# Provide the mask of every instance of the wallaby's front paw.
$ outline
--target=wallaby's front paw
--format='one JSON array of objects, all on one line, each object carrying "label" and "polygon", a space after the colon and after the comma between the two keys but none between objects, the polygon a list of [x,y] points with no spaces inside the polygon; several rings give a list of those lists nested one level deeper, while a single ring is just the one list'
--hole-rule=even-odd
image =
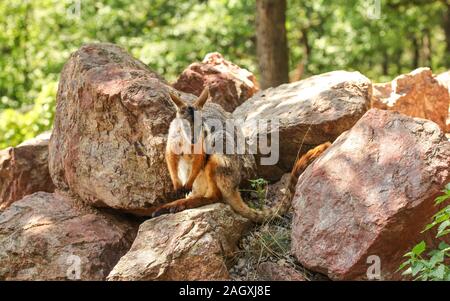
[{"label": "wallaby's front paw", "polygon": [[161,215],[170,213],[170,209],[168,208],[161,207],[159,208],[153,212],[151,216],[152,218],[157,217]]},{"label": "wallaby's front paw", "polygon": [[185,187],[180,187],[179,189],[175,191],[176,195],[181,198],[184,198],[190,191],[190,189],[188,189]]}]

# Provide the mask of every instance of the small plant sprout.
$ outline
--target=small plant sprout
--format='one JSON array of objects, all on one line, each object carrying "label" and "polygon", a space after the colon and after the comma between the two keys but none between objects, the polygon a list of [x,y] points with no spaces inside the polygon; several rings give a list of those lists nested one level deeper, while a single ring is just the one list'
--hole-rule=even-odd
[{"label": "small plant sprout", "polygon": [[250,185],[252,189],[242,189],[239,191],[252,193],[256,194],[257,202],[256,206],[260,208],[264,205],[267,194],[268,186],[268,181],[262,178],[258,178],[258,179],[249,180],[250,184]]}]

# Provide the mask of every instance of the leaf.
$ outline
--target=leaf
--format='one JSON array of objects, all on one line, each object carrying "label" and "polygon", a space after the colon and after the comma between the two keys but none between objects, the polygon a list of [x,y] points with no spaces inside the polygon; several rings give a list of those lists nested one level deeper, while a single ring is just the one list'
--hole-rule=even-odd
[{"label": "leaf", "polygon": [[403,262],[396,271],[397,272],[403,269],[410,264],[411,260],[406,260],[408,261]]},{"label": "leaf", "polygon": [[438,230],[438,237],[443,235],[440,234],[443,233],[446,229],[446,228],[450,226],[450,220],[445,220],[447,221],[444,221],[439,225]]},{"label": "leaf", "polygon": [[450,233],[450,229],[446,229],[448,230],[445,230],[437,234],[439,235],[435,236],[438,238],[446,235]]},{"label": "leaf", "polygon": [[422,254],[425,250],[426,249],[426,245],[425,241],[421,241],[420,243],[415,246],[412,250],[412,253],[418,256]]},{"label": "leaf", "polygon": [[445,208],[441,210],[440,213],[435,220],[435,222],[440,223],[443,221],[448,220],[450,216],[446,211],[447,208]]},{"label": "leaf", "polygon": [[437,251],[430,259],[429,264],[430,262],[430,268],[434,268],[434,266],[438,263],[440,263],[444,261],[444,252],[440,251]]},{"label": "leaf", "polygon": [[438,251],[439,253],[439,250],[431,250],[430,253],[429,251],[427,255],[430,257],[434,256]]},{"label": "leaf", "polygon": [[401,274],[403,275],[408,275],[412,274],[412,268],[410,267]]},{"label": "leaf", "polygon": [[450,246],[450,244],[449,246],[446,242],[442,241],[441,243],[440,241],[439,247],[438,245],[439,250],[443,250],[449,248]]},{"label": "leaf", "polygon": [[404,253],[403,257],[412,257],[413,255],[413,253],[411,252],[409,252],[405,254]]},{"label": "leaf", "polygon": [[435,204],[438,205],[442,203],[448,199],[449,199],[449,195],[445,194],[447,195],[444,195],[440,196],[435,199]]},{"label": "leaf", "polygon": [[433,222],[427,225],[426,226],[422,232],[421,230],[421,233],[425,232],[439,224],[449,219],[450,218],[450,214],[448,213],[447,212],[448,208],[450,208],[450,206],[447,206],[447,207],[443,209],[436,213],[433,217]]},{"label": "leaf", "polygon": [[447,276],[445,276],[445,281],[450,281],[450,270],[448,273],[447,271]]},{"label": "leaf", "polygon": [[423,228],[425,229],[420,232],[423,233],[426,231],[427,231],[437,225],[437,223],[433,222],[434,223],[427,224],[425,228]]},{"label": "leaf", "polygon": [[442,280],[444,279],[446,267],[442,264],[440,264],[437,269],[436,269],[432,272],[433,276],[440,280]]},{"label": "leaf", "polygon": [[423,263],[419,261],[419,262],[414,263],[411,267],[412,276],[416,276],[424,267],[424,264]]}]

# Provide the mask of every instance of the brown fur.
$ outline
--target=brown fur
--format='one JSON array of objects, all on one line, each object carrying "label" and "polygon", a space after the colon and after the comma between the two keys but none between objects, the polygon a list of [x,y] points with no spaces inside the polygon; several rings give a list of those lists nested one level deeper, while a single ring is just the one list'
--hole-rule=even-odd
[{"label": "brown fur", "polygon": [[[163,205],[147,212],[155,216],[166,213],[172,213],[187,209],[217,202],[226,202],[239,214],[255,222],[261,223],[275,216],[284,214],[289,209],[295,190],[296,183],[299,176],[310,163],[318,157],[330,146],[329,141],[309,151],[296,161],[290,176],[283,199],[275,207],[259,210],[251,208],[243,201],[239,191],[240,171],[239,155],[218,154],[214,153],[208,156],[203,152],[199,154],[175,154],[174,148],[181,143],[192,143],[186,139],[180,138],[182,129],[178,128],[174,119],[171,125],[166,151],[166,159],[173,185],[175,190],[193,190],[189,196]],[[217,106],[207,105],[203,107],[208,96],[206,88],[199,98],[193,105],[197,111],[204,112],[206,116],[212,116],[224,119],[226,115]],[[176,96],[171,94],[172,99],[177,107],[177,118],[189,118],[188,105]],[[190,163],[190,173],[187,182],[182,185],[178,172],[180,160]],[[203,144],[206,138],[202,136],[197,143]],[[208,121],[206,117],[204,127],[208,127]],[[190,119],[191,125],[194,121]],[[194,145],[190,145],[191,150]]]},{"label": "brown fur", "polygon": [[224,197],[228,204],[237,212],[241,215],[255,222],[261,223],[276,216],[282,215],[287,212],[290,207],[293,196],[294,196],[297,179],[310,163],[320,156],[331,144],[330,142],[326,142],[309,151],[297,160],[292,170],[285,190],[285,194],[280,202],[275,206],[271,208],[265,208],[261,210],[250,208],[242,199],[238,189],[225,190]]}]

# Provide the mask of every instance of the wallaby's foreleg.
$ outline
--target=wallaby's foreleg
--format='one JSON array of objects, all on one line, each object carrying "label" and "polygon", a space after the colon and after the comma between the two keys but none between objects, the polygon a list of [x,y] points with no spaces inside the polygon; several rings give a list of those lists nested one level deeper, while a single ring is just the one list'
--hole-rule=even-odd
[{"label": "wallaby's foreleg", "polygon": [[193,156],[192,166],[190,174],[185,186],[186,189],[191,190],[194,182],[197,177],[204,166],[205,156],[204,154],[197,154]]},{"label": "wallaby's foreleg", "polygon": [[180,159],[180,155],[178,155],[168,150],[165,155],[166,160],[170,175],[174,190],[177,191],[181,190],[182,186],[181,182],[178,175],[178,164]]},{"label": "wallaby's foreleg", "polygon": [[175,213],[186,209],[190,209],[214,203],[221,201],[221,194],[219,189],[214,181],[214,170],[216,167],[213,160],[210,160],[206,166],[204,172],[200,177],[205,177],[198,180],[202,182],[207,186],[203,195],[195,195],[196,191],[193,191],[193,195],[187,198],[180,199],[161,206],[154,211],[152,215],[153,217],[158,216],[162,214],[169,213]]}]

